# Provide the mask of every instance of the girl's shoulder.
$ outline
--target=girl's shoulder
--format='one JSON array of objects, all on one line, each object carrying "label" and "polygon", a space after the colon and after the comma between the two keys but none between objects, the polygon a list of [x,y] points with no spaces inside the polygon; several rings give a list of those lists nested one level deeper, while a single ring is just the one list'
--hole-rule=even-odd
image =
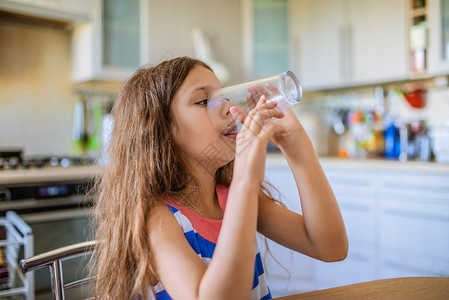
[{"label": "girl's shoulder", "polygon": [[[178,231],[180,230],[178,222],[170,209],[168,205],[161,201],[161,202],[156,204],[150,211],[148,223],[150,236],[154,234],[158,234],[162,233],[166,234],[172,231]],[[153,232],[156,230],[158,232]]]}]

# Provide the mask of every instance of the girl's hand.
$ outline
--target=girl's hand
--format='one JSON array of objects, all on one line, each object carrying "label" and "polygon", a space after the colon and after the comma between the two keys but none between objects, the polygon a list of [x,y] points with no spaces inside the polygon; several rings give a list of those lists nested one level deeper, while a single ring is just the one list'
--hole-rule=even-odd
[{"label": "girl's hand", "polygon": [[[277,147],[281,149],[285,149],[291,147],[293,147],[293,143],[299,142],[301,140],[301,136],[305,136],[305,131],[296,116],[290,108],[286,108],[284,107],[283,111],[285,116],[280,119],[273,121],[277,124],[276,129],[269,141]],[[255,99],[260,99],[261,96],[265,96],[268,100],[281,94],[275,86],[271,84],[267,84],[266,89],[260,85],[256,85],[250,88],[248,91],[251,94],[247,97],[247,101],[250,108],[254,107],[257,100]],[[281,103],[279,103],[279,107],[283,108]],[[266,90],[268,89],[271,93]]]},{"label": "girl's hand", "polygon": [[255,179],[255,182],[259,188],[264,179],[264,174],[267,144],[270,138],[272,138],[274,132],[279,131],[278,126],[270,119],[274,117],[278,119],[284,117],[284,113],[276,109],[277,103],[275,102],[266,103],[266,96],[262,96],[255,107],[246,115],[244,111],[239,108],[234,106],[230,108],[231,114],[239,120],[243,125],[237,135],[236,142],[236,153],[234,165],[234,179],[245,181]]}]

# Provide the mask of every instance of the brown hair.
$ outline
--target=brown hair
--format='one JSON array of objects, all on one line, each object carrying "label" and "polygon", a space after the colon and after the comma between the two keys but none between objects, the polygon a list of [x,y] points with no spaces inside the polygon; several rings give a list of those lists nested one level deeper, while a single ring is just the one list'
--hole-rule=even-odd
[{"label": "brown hair", "polygon": [[[194,179],[182,159],[182,152],[176,144],[169,128],[173,122],[170,108],[173,98],[191,70],[198,65],[210,69],[207,65],[200,61],[187,57],[181,57],[165,61],[153,67],[145,67],[138,69],[122,88],[112,110],[114,126],[108,150],[108,162],[98,180],[96,188],[97,196],[93,218],[94,237],[98,242],[90,263],[91,275],[96,276],[95,292],[97,297],[111,299],[129,299],[140,294],[147,298],[150,281],[155,275],[151,262],[150,244],[148,230],[148,220],[151,209],[155,207],[163,196],[170,192],[179,192]],[[233,161],[216,172],[216,182],[229,186],[232,175]]]}]

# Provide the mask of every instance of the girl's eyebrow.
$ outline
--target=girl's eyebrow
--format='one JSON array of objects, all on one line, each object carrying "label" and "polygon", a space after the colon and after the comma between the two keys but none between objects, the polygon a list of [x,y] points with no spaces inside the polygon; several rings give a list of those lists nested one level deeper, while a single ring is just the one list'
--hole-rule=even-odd
[{"label": "girl's eyebrow", "polygon": [[205,91],[213,89],[209,86],[199,86],[195,88],[192,92],[193,93],[197,91],[203,90],[204,91]]},{"label": "girl's eyebrow", "polygon": [[[195,88],[192,92],[192,93],[200,90],[207,91],[211,91],[217,89],[217,88],[218,87],[209,86],[211,85],[207,85],[205,86],[199,86]],[[221,84],[218,88],[222,88],[223,87]]]}]

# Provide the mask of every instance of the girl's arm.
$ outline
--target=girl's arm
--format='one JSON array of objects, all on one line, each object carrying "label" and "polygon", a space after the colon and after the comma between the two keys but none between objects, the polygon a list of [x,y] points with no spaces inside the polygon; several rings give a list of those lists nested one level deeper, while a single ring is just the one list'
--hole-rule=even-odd
[{"label": "girl's arm", "polygon": [[267,237],[287,247],[323,261],[336,261],[344,259],[347,255],[348,243],[344,223],[335,197],[320,164],[311,142],[305,131],[294,114],[288,109],[285,113],[285,117],[279,121],[278,130],[272,142],[279,147],[286,158],[293,173],[301,201],[302,215],[293,212],[264,197],[260,197],[258,230]]},{"label": "girl's arm", "polygon": [[150,247],[157,277],[171,296],[176,299],[249,299],[251,293],[254,274],[256,235],[259,202],[258,197],[258,192],[263,181],[267,143],[275,128],[265,122],[272,117],[282,117],[284,113],[274,110],[276,103],[266,103],[263,96],[256,108],[245,119],[243,127],[237,136],[237,145],[233,180],[231,184],[223,220],[219,236],[211,262],[207,268],[188,244],[179,225],[167,207],[162,205],[154,209],[150,218],[149,230]]}]

